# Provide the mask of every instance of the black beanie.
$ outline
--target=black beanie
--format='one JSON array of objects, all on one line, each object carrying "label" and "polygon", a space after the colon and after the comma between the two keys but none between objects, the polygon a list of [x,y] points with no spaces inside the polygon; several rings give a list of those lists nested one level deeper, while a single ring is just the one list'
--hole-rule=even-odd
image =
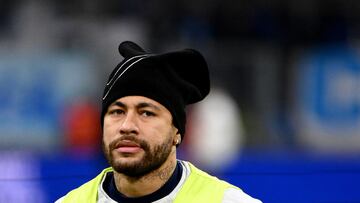
[{"label": "black beanie", "polygon": [[189,49],[161,54],[154,54],[145,52],[141,47],[134,43],[126,40],[119,45],[119,52],[124,58],[115,68],[111,73],[104,90],[102,102],[101,124],[103,125],[103,119],[109,105],[118,99],[125,96],[143,96],[154,100],[160,103],[168,109],[172,115],[174,125],[178,130],[182,137],[185,133],[186,114],[185,109],[186,105],[198,102],[206,97],[209,92],[210,88],[209,74],[207,64],[205,60],[201,54],[195,50]]}]

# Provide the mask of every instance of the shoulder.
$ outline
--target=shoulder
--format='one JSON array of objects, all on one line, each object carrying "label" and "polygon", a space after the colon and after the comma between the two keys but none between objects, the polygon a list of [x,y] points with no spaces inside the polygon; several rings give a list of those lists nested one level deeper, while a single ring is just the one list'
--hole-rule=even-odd
[{"label": "shoulder", "polygon": [[[238,187],[218,178],[207,173],[206,172],[199,169],[190,163],[185,161],[182,161],[185,166],[190,170],[191,176],[200,181],[197,182],[205,183],[205,187],[211,189],[211,187],[214,191],[212,192],[219,191],[223,190],[222,201],[224,203],[239,203],[237,202],[246,203],[260,203],[262,202],[258,200],[245,193],[243,190]],[[204,188],[204,185],[202,185],[202,188]]]},{"label": "shoulder", "polygon": [[202,182],[206,181],[207,184],[217,185],[223,188],[223,189],[230,188],[235,188],[239,189],[237,187],[225,181],[220,179],[215,176],[213,176],[202,170],[196,167],[192,164],[191,163],[186,161],[181,161],[190,172],[190,175],[188,179],[198,180]]}]

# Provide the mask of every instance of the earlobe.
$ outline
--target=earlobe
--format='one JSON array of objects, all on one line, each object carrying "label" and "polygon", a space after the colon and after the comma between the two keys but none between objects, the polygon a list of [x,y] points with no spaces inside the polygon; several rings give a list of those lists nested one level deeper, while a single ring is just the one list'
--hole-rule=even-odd
[{"label": "earlobe", "polygon": [[179,145],[181,142],[181,135],[178,133],[177,133],[175,138],[174,141],[174,145]]}]

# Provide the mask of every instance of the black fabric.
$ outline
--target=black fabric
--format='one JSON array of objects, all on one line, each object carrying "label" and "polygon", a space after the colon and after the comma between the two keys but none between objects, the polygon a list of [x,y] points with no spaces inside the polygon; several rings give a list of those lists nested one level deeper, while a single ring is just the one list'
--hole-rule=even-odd
[{"label": "black fabric", "polygon": [[112,172],[108,173],[107,174],[102,186],[104,190],[108,195],[110,197],[114,200],[121,203],[147,203],[155,201],[160,199],[168,195],[172,192],[179,182],[181,178],[183,171],[183,167],[182,169],[181,163],[178,162],[174,171],[172,175],[166,183],[158,190],[151,194],[142,197],[132,198],[127,197],[118,191],[116,187],[114,177]]},{"label": "black fabric", "polygon": [[185,109],[186,105],[194,103],[203,99],[208,95],[210,88],[210,82],[208,69],[206,61],[200,53],[192,49],[186,49],[178,51],[161,54],[153,54],[145,52],[140,46],[132,42],[127,41],[119,44],[119,52],[125,58],[115,68],[110,75],[107,84],[104,89],[102,107],[101,122],[103,125],[103,118],[109,105],[116,100],[125,96],[144,96],[154,100],[165,106],[172,114],[174,126],[178,128],[180,135],[184,137],[185,131],[186,116]]}]

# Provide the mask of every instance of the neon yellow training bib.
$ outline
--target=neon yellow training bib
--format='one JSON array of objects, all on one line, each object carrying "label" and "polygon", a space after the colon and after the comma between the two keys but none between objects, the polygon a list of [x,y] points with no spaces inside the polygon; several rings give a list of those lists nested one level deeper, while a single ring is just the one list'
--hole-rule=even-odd
[{"label": "neon yellow training bib", "polygon": [[[218,203],[222,202],[225,190],[229,188],[238,188],[228,183],[208,174],[192,165],[191,163],[187,162],[190,167],[190,171],[191,171],[189,176],[175,198],[174,203],[197,203],[201,202],[212,203]],[[105,169],[97,176],[93,179],[79,187],[69,192],[63,199],[62,203],[96,203],[98,194],[98,188],[104,176],[109,172],[113,171],[111,167]]]}]

